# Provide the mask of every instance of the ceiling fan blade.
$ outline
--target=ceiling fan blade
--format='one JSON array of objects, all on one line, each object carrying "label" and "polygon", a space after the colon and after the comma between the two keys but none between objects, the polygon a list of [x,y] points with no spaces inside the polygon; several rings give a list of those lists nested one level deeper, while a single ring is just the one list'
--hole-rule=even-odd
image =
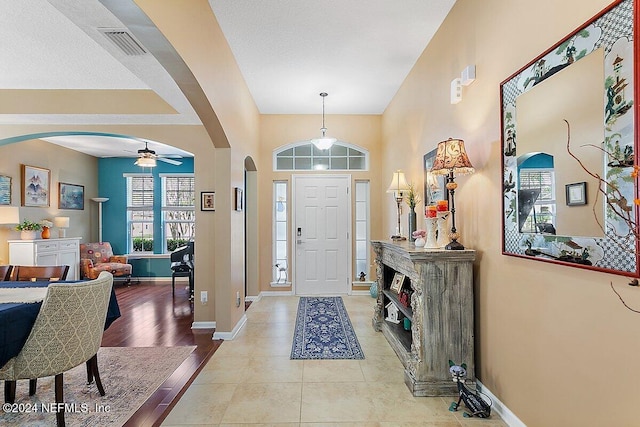
[{"label": "ceiling fan blade", "polygon": [[156,160],[164,162],[169,164],[176,165],[180,165],[183,163],[180,161],[174,160],[169,158],[161,157],[157,157]]}]

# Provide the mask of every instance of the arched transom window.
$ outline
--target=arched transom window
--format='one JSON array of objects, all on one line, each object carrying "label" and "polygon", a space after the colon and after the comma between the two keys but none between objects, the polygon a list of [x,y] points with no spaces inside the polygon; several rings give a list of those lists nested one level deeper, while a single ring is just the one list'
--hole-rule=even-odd
[{"label": "arched transom window", "polygon": [[275,150],[273,158],[274,170],[280,171],[297,170],[368,170],[369,152],[354,145],[338,141],[330,148],[326,150],[321,150],[306,140],[305,142],[296,143],[290,144]]}]

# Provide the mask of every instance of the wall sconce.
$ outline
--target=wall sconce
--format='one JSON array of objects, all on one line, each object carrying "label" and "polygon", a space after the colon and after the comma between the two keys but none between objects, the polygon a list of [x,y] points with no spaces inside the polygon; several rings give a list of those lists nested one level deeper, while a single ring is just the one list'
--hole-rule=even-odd
[{"label": "wall sconce", "polygon": [[68,217],[54,217],[54,218],[53,222],[55,227],[58,228],[58,237],[61,238],[65,238],[66,236],[66,229],[69,228],[70,224],[70,218]]},{"label": "wall sconce", "polygon": [[476,76],[476,72],[475,65],[469,65],[462,71],[460,79],[459,77],[451,81],[451,87],[450,100],[451,104],[455,104],[459,103],[462,99],[462,86],[468,86],[475,80]]}]

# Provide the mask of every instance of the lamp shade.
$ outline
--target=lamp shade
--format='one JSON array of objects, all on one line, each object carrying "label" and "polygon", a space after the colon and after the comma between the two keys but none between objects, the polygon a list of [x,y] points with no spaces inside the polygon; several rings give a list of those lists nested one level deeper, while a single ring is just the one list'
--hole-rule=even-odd
[{"label": "lamp shade", "polygon": [[68,217],[54,217],[54,218],[53,222],[55,227],[60,228],[69,228],[70,224],[70,218]]},{"label": "lamp shade", "polygon": [[452,172],[457,175],[470,174],[475,171],[467,155],[464,145],[464,141],[460,139],[455,139],[449,138],[448,140],[440,142],[437,147],[436,157],[431,171],[433,174],[446,175]]},{"label": "lamp shade", "polygon": [[2,206],[0,209],[0,224],[20,224],[19,213],[19,208],[12,206]]},{"label": "lamp shade", "polygon": [[324,136],[324,132],[323,131],[323,136],[320,138],[311,139],[311,143],[313,143],[318,149],[322,150],[326,150],[332,147],[332,146],[337,140],[336,138]]},{"label": "lamp shade", "polygon": [[393,177],[388,189],[387,188],[387,193],[395,193],[400,194],[405,191],[409,191],[409,186],[406,181],[405,174],[401,170],[397,170],[397,171],[393,173]]},{"label": "lamp shade", "polygon": [[134,164],[141,167],[155,167],[157,163],[156,164],[156,159],[151,157],[139,157]]}]

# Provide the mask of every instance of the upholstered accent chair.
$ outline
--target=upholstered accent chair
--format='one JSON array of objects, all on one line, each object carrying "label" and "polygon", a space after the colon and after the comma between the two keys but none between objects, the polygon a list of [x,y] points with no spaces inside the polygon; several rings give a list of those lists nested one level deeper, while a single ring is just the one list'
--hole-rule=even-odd
[{"label": "upholstered accent chair", "polygon": [[101,271],[105,271],[109,272],[116,277],[126,277],[129,282],[132,272],[132,265],[127,263],[127,257],[123,255],[114,255],[112,247],[109,242],[101,242],[97,243],[86,243],[80,245],[80,263],[81,277],[89,279],[93,279],[97,278]]},{"label": "upholstered accent chair", "polygon": [[[0,370],[0,379],[5,381],[5,403],[15,403],[16,381],[22,379],[32,379],[55,375],[55,403],[64,403],[63,388],[63,373],[83,363],[87,362],[91,370],[100,394],[105,395],[99,375],[97,361],[97,353],[100,346],[114,277],[109,272],[102,272],[97,279],[85,282],[52,284],[48,286],[47,293],[33,327],[20,353],[5,364]],[[64,411],[56,413],[57,426],[65,426]]]}]

